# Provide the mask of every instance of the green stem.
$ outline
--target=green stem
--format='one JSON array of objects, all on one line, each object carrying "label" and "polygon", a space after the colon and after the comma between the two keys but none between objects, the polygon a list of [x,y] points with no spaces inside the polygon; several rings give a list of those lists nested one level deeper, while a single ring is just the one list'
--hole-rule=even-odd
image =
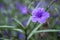
[{"label": "green stem", "polygon": [[27,27],[25,30],[25,40],[27,40]]}]

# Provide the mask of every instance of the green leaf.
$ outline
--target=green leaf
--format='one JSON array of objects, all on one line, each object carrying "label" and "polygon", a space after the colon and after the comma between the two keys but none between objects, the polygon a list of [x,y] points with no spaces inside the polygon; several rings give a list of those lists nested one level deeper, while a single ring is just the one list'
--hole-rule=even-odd
[{"label": "green leaf", "polygon": [[16,26],[9,26],[3,25],[5,26],[0,26],[0,28],[12,28]]},{"label": "green leaf", "polygon": [[46,32],[59,32],[60,30],[50,29],[46,30],[43,30],[35,31],[35,33]]},{"label": "green leaf", "polygon": [[35,32],[36,30],[37,32],[38,28],[39,28],[43,25],[41,24],[40,24],[35,28],[34,28],[30,34],[29,34],[27,39],[30,39]]},{"label": "green leaf", "polygon": [[31,21],[31,17],[30,17],[27,23],[27,27],[28,27]]},{"label": "green leaf", "polygon": [[0,28],[11,28],[11,30],[18,31],[22,33],[24,33],[24,30],[20,29],[13,28],[16,26],[0,26]]},{"label": "green leaf", "polygon": [[25,33],[24,30],[20,29],[13,29],[11,30],[22,32],[20,33]]},{"label": "green leaf", "polygon": [[22,23],[16,19],[13,19],[19,24],[20,24],[23,29],[25,29]]}]

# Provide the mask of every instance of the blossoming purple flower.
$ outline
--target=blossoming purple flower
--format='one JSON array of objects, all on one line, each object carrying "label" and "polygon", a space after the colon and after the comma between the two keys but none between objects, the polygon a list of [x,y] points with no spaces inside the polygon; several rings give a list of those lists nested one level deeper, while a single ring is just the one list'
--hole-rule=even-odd
[{"label": "blossoming purple flower", "polygon": [[19,3],[20,2],[16,2],[16,7],[21,13],[26,14],[27,14],[27,6]]},{"label": "blossoming purple flower", "polygon": [[44,8],[37,8],[33,10],[32,13],[32,22],[38,22],[42,24],[46,22],[46,20],[50,17],[49,13],[44,10]]}]

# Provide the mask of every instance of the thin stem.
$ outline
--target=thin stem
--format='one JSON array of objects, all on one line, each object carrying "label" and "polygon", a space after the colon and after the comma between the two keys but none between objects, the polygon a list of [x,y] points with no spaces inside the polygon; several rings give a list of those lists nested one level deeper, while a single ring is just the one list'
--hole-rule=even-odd
[{"label": "thin stem", "polygon": [[27,28],[25,31],[25,40],[27,40]]}]

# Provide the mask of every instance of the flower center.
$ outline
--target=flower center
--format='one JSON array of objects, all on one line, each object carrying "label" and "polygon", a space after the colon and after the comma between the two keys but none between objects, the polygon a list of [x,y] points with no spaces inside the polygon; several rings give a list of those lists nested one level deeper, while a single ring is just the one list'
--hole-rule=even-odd
[{"label": "flower center", "polygon": [[38,13],[35,15],[39,18],[42,17],[42,13]]}]

